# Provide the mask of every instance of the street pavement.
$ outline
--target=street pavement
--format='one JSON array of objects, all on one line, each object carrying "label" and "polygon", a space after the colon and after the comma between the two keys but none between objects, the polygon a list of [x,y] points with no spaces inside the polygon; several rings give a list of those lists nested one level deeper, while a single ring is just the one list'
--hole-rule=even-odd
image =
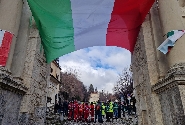
[{"label": "street pavement", "polygon": [[[113,122],[109,122],[97,123],[99,122],[93,123],[89,123],[79,122],[67,121],[63,124],[66,125],[137,125],[137,119],[135,115],[129,116],[126,115],[126,117],[119,119],[115,120],[117,119],[114,119]],[[106,121],[106,119],[103,120]]]}]

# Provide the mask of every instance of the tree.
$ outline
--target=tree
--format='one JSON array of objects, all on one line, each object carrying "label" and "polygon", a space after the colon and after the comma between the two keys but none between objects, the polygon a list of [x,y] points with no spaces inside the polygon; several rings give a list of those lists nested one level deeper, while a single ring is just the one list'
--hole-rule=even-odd
[{"label": "tree", "polygon": [[82,90],[84,95],[83,100],[83,102],[85,102],[89,100],[89,96],[88,93],[87,88],[84,84],[83,86],[83,90]]},{"label": "tree", "polygon": [[119,74],[118,80],[115,85],[113,89],[114,93],[117,98],[120,98],[120,96],[124,96],[124,97],[128,94],[134,93],[133,92],[133,83],[132,72],[127,68],[123,69],[123,70],[121,74]]},{"label": "tree", "polygon": [[90,84],[88,91],[88,100],[90,97],[91,93],[94,93],[94,88],[92,84]]},{"label": "tree", "polygon": [[89,91],[89,94],[94,93],[94,88],[92,84],[90,84],[89,89],[88,93]]},{"label": "tree", "polygon": [[71,69],[66,70],[68,71],[62,72],[61,73],[61,80],[62,84],[60,86],[60,93],[63,97],[64,98],[69,100],[73,98],[75,98],[80,101],[84,99],[84,90],[85,92],[83,82],[80,81],[78,75],[79,77],[77,70],[73,69],[75,70]]},{"label": "tree", "polygon": [[108,95],[109,95],[108,91],[106,94],[103,90],[100,92],[99,93],[99,100],[105,102],[108,100],[109,100]]},{"label": "tree", "polygon": [[59,94],[66,100],[70,97],[69,96],[68,92],[63,91],[61,92],[60,90]]}]

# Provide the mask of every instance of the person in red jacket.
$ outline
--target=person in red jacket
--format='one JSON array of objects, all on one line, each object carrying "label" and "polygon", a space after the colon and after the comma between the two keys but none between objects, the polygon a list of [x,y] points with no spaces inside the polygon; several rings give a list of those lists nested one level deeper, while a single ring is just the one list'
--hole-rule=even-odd
[{"label": "person in red jacket", "polygon": [[83,107],[84,109],[83,104],[79,103],[78,108],[78,120],[81,121],[83,120],[83,114],[84,111]]},{"label": "person in red jacket", "polygon": [[83,102],[82,106],[83,110],[82,117],[82,121],[85,122],[84,115],[85,110],[84,112],[85,106],[85,102]]},{"label": "person in red jacket", "polygon": [[94,122],[95,109],[95,107],[93,103],[94,102],[91,102],[90,107],[90,112],[91,118],[91,122]]},{"label": "person in red jacket", "polygon": [[69,121],[72,120],[72,102],[70,101],[68,105],[68,119]]},{"label": "person in red jacket", "polygon": [[76,122],[78,119],[78,103],[75,99],[74,104],[74,121]]},{"label": "person in red jacket", "polygon": [[90,109],[90,108],[87,102],[86,101],[84,108],[84,118],[85,122],[89,122],[88,117],[89,117]]}]

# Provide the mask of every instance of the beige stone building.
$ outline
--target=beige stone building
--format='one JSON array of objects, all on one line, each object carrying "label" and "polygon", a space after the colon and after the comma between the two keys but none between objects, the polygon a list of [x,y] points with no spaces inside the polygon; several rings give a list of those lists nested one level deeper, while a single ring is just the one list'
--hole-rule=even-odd
[{"label": "beige stone building", "polygon": [[51,62],[51,66],[50,79],[48,83],[47,101],[47,105],[48,107],[53,106],[56,102],[58,103],[60,99],[61,102],[61,99],[58,94],[59,94],[59,87],[61,83],[60,79],[60,75],[61,69],[59,65],[59,59],[57,59]]},{"label": "beige stone building", "polygon": [[91,93],[89,98],[89,102],[97,102],[99,99],[99,93],[97,92],[93,93]]},{"label": "beige stone building", "polygon": [[[165,55],[158,51],[157,48],[166,38],[165,34],[172,30],[178,30],[185,29],[185,0],[157,0],[154,4],[141,27],[133,55],[132,56],[132,68],[134,77],[135,89],[135,95],[137,99],[137,110],[139,125],[185,125],[185,36],[181,37],[176,43],[169,53]],[[10,52],[8,56],[8,60],[5,67],[0,67],[0,124],[5,125],[45,125],[46,108],[48,89],[48,83],[50,79],[50,64],[46,64],[46,62],[41,45],[39,34],[34,22],[30,21],[31,13],[27,4],[26,0],[0,0],[0,29],[6,30],[14,33],[14,37],[11,46]]]}]

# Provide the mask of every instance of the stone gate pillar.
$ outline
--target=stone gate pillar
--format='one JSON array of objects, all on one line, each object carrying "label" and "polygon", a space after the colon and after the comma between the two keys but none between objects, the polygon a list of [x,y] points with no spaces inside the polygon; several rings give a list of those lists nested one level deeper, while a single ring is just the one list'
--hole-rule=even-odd
[{"label": "stone gate pillar", "polygon": [[[158,81],[157,84],[153,85],[152,90],[156,92],[158,94],[161,106],[162,115],[163,119],[163,124],[166,125],[184,125],[185,123],[185,50],[184,52],[185,46],[185,36],[182,36],[175,44],[175,45],[171,50],[170,52],[166,54],[167,60],[168,69],[166,74],[164,78]],[[160,0],[158,1],[159,9],[159,13],[160,19],[162,26],[162,33],[164,36],[168,32],[172,30],[184,30],[185,28],[185,20],[183,17],[183,12],[184,0]],[[165,37],[163,41],[166,39]]]},{"label": "stone gate pillar", "polygon": [[150,13],[147,16],[140,29],[140,31],[136,44],[132,57],[132,67],[134,83],[134,87],[136,92],[136,100],[138,120],[138,125],[163,125],[161,107],[158,95],[153,91],[151,91],[152,84],[153,85],[155,85],[157,81],[163,77],[164,77],[165,73],[165,66],[162,62],[166,61],[164,55],[158,52],[156,48],[156,46],[160,45],[160,40],[161,42],[162,35],[160,34],[161,30],[157,7],[156,2],[151,9]]},{"label": "stone gate pillar", "polygon": [[14,34],[13,39],[8,57],[5,68],[0,66],[0,124],[3,125],[18,125],[19,113],[21,102],[24,95],[27,91],[27,87],[24,86],[22,81],[18,78],[14,78],[11,73],[10,70],[12,62],[13,55],[16,41],[17,41],[18,30],[19,28],[21,14],[23,2],[22,0],[0,0],[0,29],[9,31]]},{"label": "stone gate pillar", "polygon": [[28,88],[28,90],[26,94],[25,94],[21,103],[19,121],[19,125],[45,125],[46,108],[47,86],[48,79],[47,79],[49,75],[50,65],[46,63],[46,60],[44,54],[43,49],[41,49],[41,40],[39,36],[39,32],[33,19],[32,21],[32,26],[31,26],[29,35],[28,40],[25,61],[24,65],[23,76],[22,75],[24,85]]},{"label": "stone gate pillar", "polygon": [[31,23],[30,25],[31,16],[31,12],[29,6],[27,2],[27,0],[22,0],[23,2],[23,7],[21,17],[20,24],[18,32],[17,39],[14,51],[13,58],[11,66],[11,72],[14,77],[16,77],[23,78],[24,62],[25,64],[26,53],[28,42],[29,35],[30,31]]},{"label": "stone gate pillar", "polygon": [[[180,6],[178,1],[176,0],[160,0],[158,1],[159,7],[159,14],[162,26],[163,35],[167,34],[169,31],[174,30],[184,30],[185,28],[185,20],[182,16],[181,10],[182,8]],[[184,52],[185,46],[185,34],[183,37],[176,41],[175,45],[167,55],[166,54],[167,58],[169,67],[170,67],[176,64],[180,63],[185,62],[185,50]]]},{"label": "stone gate pillar", "polygon": [[0,29],[6,30],[9,31],[14,34],[13,40],[11,46],[11,47],[8,58],[6,65],[6,66],[10,71],[13,56],[15,45],[18,33],[19,26],[20,22],[21,14],[23,2],[22,0],[1,0],[0,3]]}]

